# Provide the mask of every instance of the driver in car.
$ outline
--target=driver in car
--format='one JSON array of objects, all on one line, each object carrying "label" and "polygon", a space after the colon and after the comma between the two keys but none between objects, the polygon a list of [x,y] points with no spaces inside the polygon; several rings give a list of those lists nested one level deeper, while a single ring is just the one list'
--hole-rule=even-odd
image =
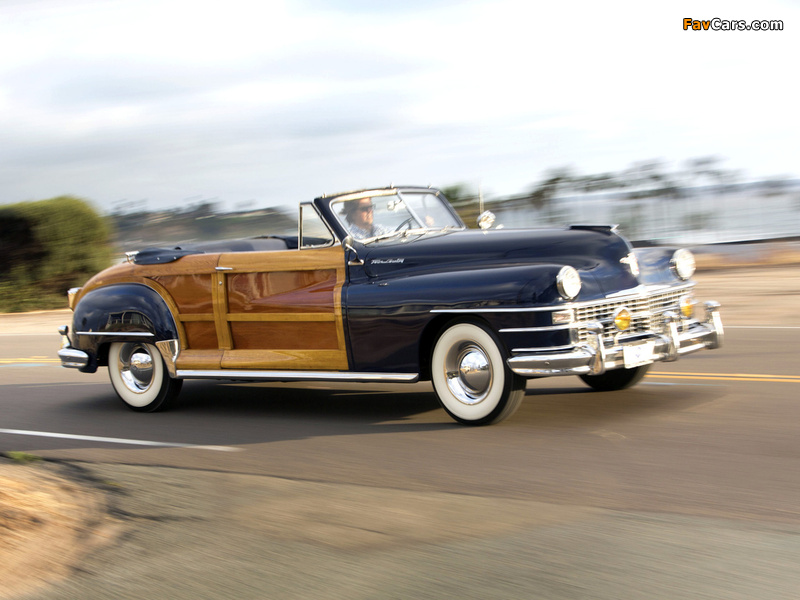
[{"label": "driver in car", "polygon": [[350,232],[354,238],[361,239],[370,238],[391,233],[391,229],[381,225],[374,223],[374,205],[371,198],[363,198],[347,202],[345,209],[345,216],[348,223]]}]

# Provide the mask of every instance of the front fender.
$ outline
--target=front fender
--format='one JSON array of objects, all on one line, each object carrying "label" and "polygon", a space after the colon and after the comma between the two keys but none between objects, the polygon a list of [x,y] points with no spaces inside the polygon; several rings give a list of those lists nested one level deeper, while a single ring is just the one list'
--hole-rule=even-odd
[{"label": "front fender", "polygon": [[120,283],[93,289],[81,297],[74,309],[72,333],[72,346],[89,354],[89,361],[83,372],[93,372],[105,363],[105,356],[101,349],[109,343],[120,341],[145,341],[154,344],[158,341],[179,339],[179,334],[175,319],[165,300],[153,289],[145,285],[137,283]]},{"label": "front fender", "polygon": [[639,264],[640,270],[639,280],[646,285],[672,285],[680,281],[674,272],[671,267],[671,260],[676,248],[662,247],[644,247],[635,249],[635,253]]},{"label": "front fender", "polygon": [[[352,284],[347,289],[345,303],[352,362],[354,370],[364,371],[421,372],[425,366],[420,364],[420,347],[428,337],[430,327],[449,319],[478,315],[494,329],[514,327],[519,313],[493,313],[491,309],[558,305],[566,302],[558,297],[555,278],[562,265],[517,265],[416,275],[394,278],[379,278]],[[529,318],[542,319],[542,324],[550,324],[549,313],[529,314]],[[592,279],[583,283],[588,287],[595,286]]]}]

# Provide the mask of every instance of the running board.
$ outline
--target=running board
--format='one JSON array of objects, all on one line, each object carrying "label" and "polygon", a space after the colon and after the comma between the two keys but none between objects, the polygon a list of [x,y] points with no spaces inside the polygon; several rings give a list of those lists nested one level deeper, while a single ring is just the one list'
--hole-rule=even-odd
[{"label": "running board", "polygon": [[414,383],[419,381],[419,373],[382,373],[348,372],[302,371],[263,371],[226,369],[224,370],[177,370],[176,377],[182,379],[216,379],[239,380],[280,381],[286,382],[293,381],[359,382],[366,383]]}]

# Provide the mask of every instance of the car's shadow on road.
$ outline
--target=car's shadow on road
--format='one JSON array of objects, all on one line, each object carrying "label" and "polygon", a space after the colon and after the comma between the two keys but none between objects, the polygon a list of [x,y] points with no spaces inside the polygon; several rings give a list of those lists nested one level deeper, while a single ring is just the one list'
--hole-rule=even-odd
[{"label": "car's shadow on road", "polygon": [[550,387],[550,382],[529,382],[526,394],[526,399],[519,411],[513,418],[515,422],[525,422],[538,427],[576,428],[591,427],[633,419],[639,419],[682,412],[713,401],[725,393],[725,386],[710,385],[705,386],[659,385],[646,380],[629,389],[617,391],[599,392],[587,387],[577,379],[561,387]]},{"label": "car's shadow on road", "polygon": [[[137,413],[127,409],[110,388],[93,386],[57,405],[55,417],[71,431],[92,435],[155,440],[173,443],[232,446],[331,436],[425,432],[464,429],[451,419],[440,406],[429,384],[399,385],[377,385],[246,383],[188,381],[173,408],[161,413]],[[523,431],[556,429],[573,430],[606,427],[613,423],[679,412],[714,400],[724,391],[718,387],[671,387],[641,384],[631,389],[617,392],[595,392],[578,381],[530,381],[523,405],[514,416],[499,426]]]}]

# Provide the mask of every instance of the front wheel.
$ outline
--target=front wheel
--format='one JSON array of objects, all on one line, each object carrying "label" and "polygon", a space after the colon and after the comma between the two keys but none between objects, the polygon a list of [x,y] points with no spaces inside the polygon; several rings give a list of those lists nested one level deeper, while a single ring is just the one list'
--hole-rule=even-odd
[{"label": "front wheel", "polygon": [[153,412],[166,409],[178,394],[182,385],[182,380],[169,378],[160,353],[156,347],[150,344],[139,342],[116,342],[111,344],[109,351],[108,366],[111,382],[118,396],[132,410],[140,412]]},{"label": "front wheel", "polygon": [[651,366],[651,364],[641,366],[628,369],[618,369],[609,371],[600,375],[581,375],[580,377],[587,385],[599,391],[613,391],[625,389],[634,385],[643,378]]},{"label": "front wheel", "polygon": [[443,408],[457,422],[468,425],[484,425],[499,422],[509,417],[519,408],[525,393],[525,379],[511,372],[506,365],[500,345],[492,333],[483,327],[472,323],[458,323],[446,329],[437,340],[431,357],[431,375],[434,389]]}]

